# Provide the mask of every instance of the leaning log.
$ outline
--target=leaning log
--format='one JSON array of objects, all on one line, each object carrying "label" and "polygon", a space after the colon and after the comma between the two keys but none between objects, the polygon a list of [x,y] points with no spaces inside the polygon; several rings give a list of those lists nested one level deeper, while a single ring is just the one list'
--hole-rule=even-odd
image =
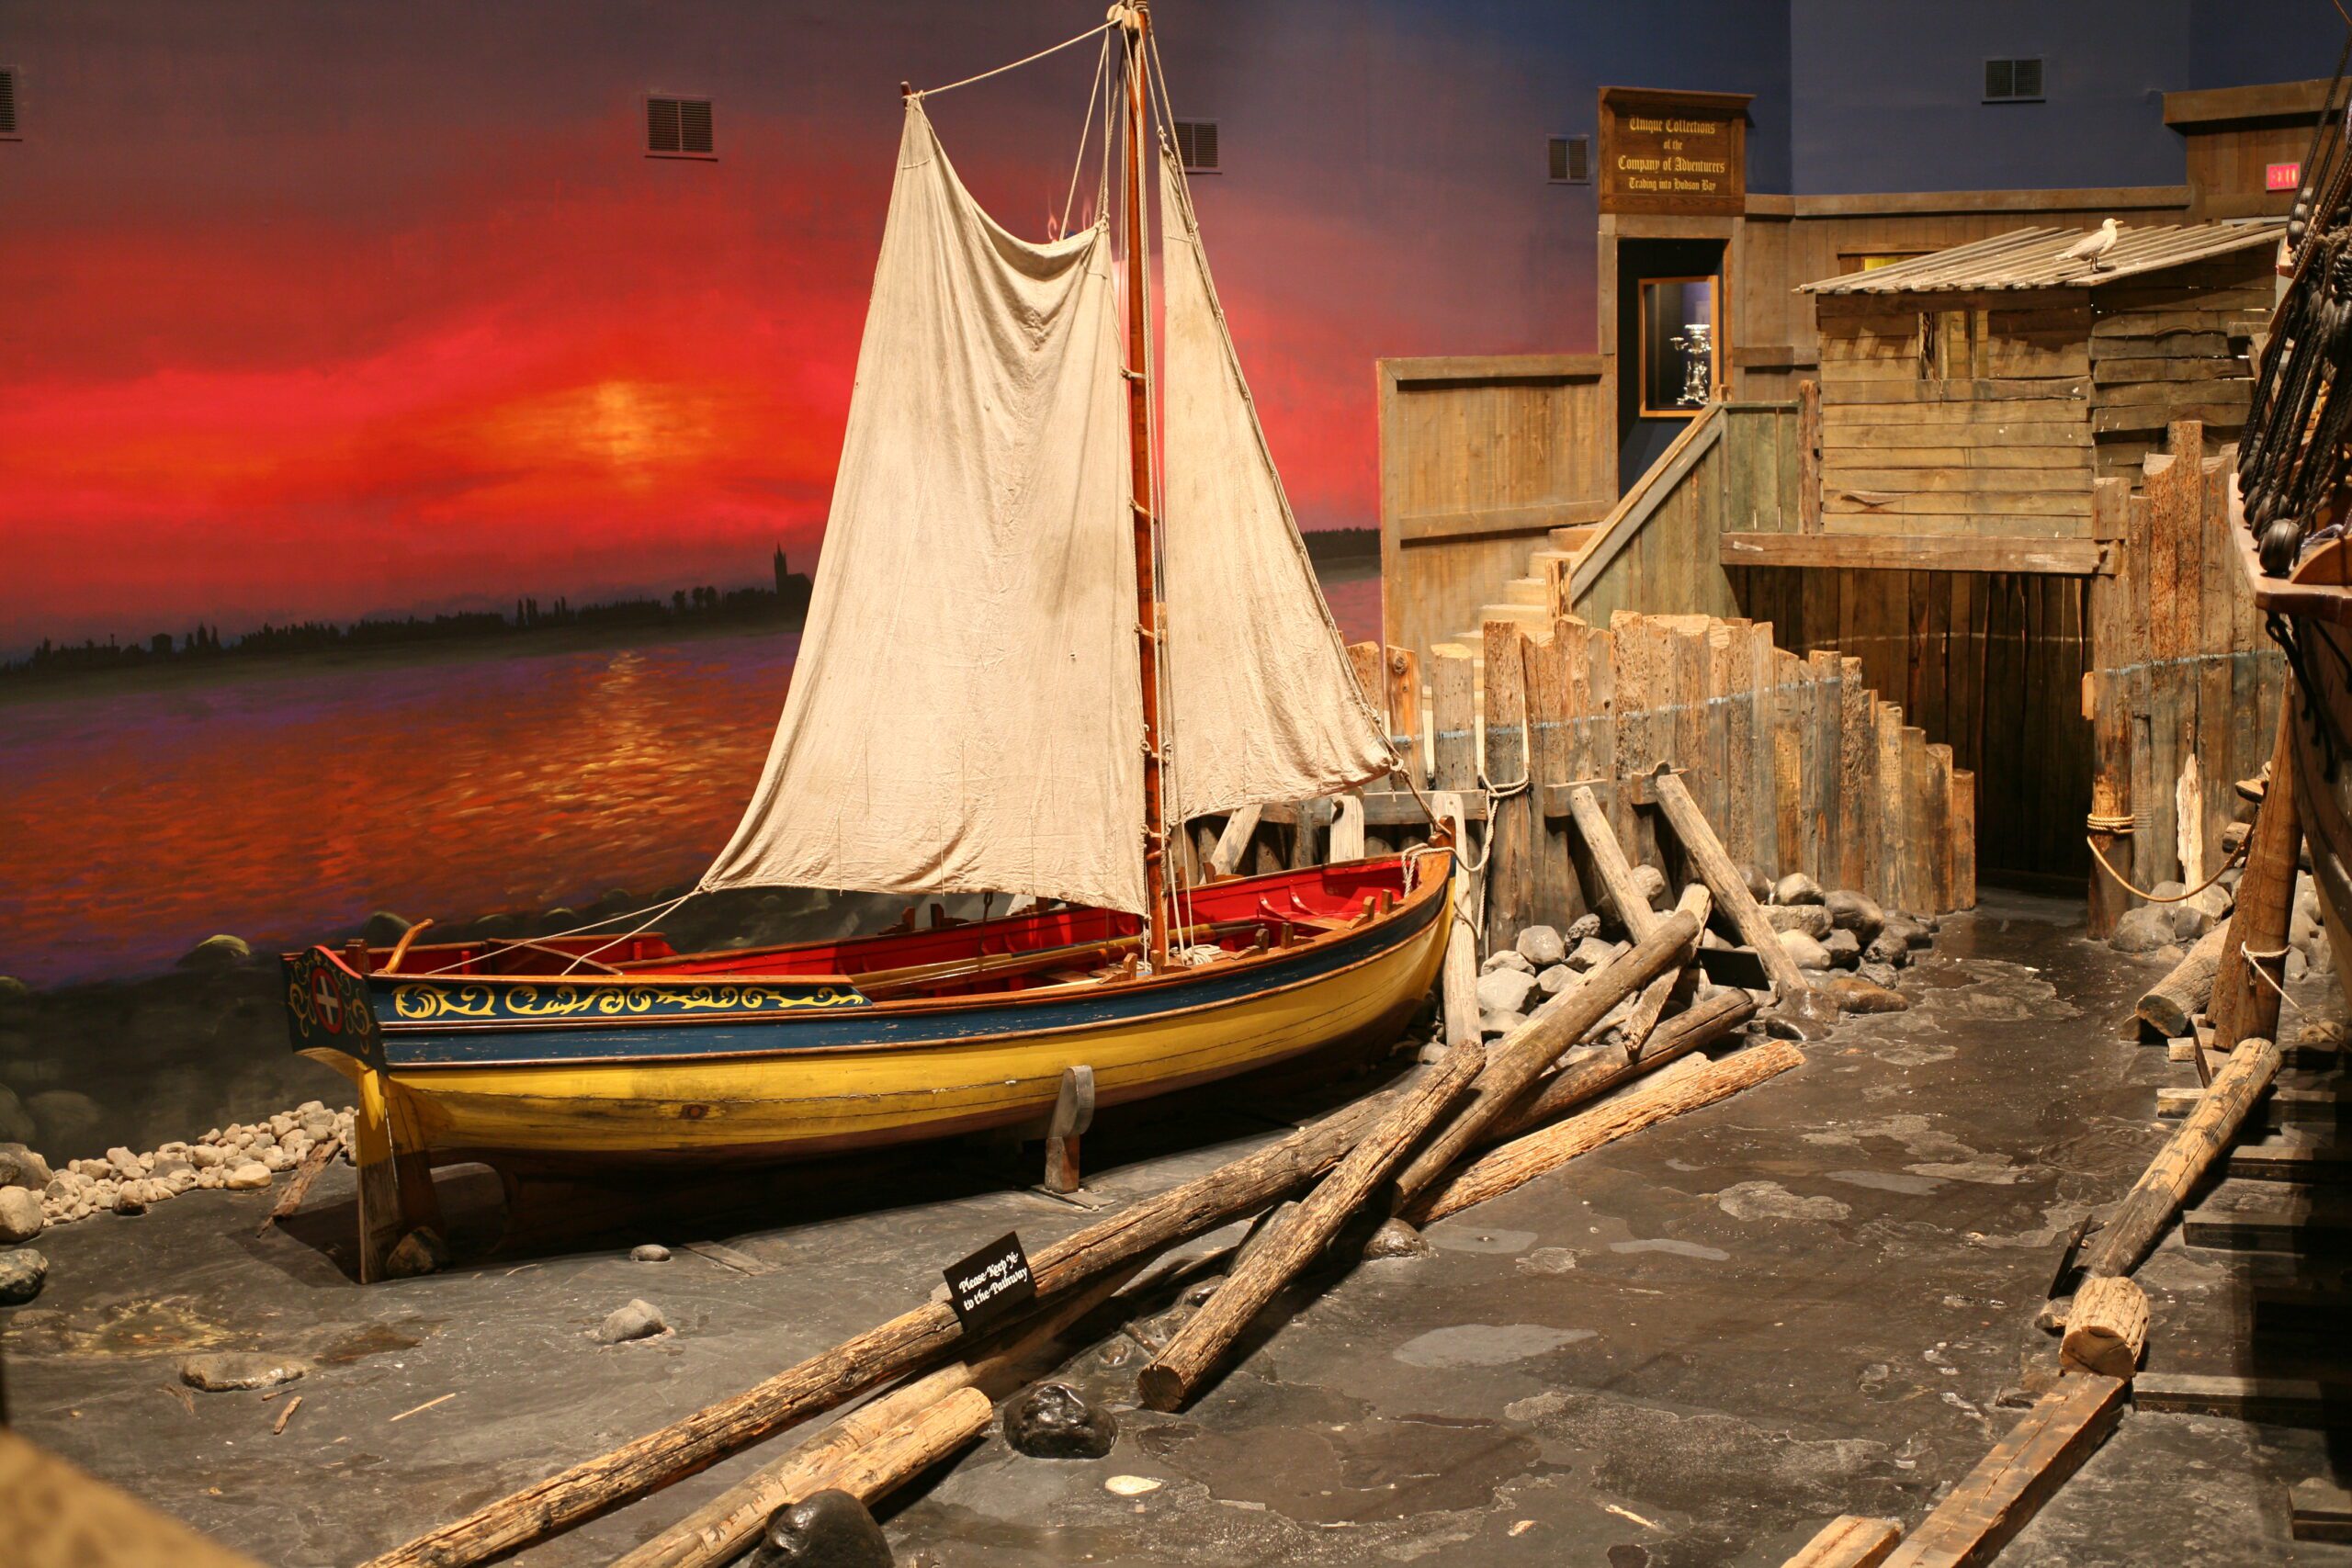
[{"label": "leaning log", "polygon": [[[2245,1039],[2276,1036],[2294,886],[2302,840],[2293,752],[2294,702],[2281,701],[2267,791],[2256,817],[2216,977],[2211,1010],[2217,1049],[2230,1053]],[[2257,972],[2259,964],[2276,967]]]},{"label": "leaning log", "polygon": [[1470,1086],[1486,1062],[1483,1049],[1476,1043],[1452,1047],[1434,1070],[1405,1095],[1298,1206],[1262,1233],[1219,1287],[1138,1375],[1138,1394],[1147,1406],[1163,1412],[1179,1411],[1229,1349],[1234,1340],[1281,1288],[1322,1252],[1350,1216],[1358,1211],[1390,1170]]},{"label": "leaning log", "polygon": [[1713,1103],[1802,1064],[1804,1055],[1792,1042],[1777,1041],[1745,1051],[1685,1077],[1652,1085],[1504,1145],[1457,1171],[1410,1206],[1402,1217],[1423,1225],[1511,1190],[1583,1154],[1675,1115]]},{"label": "leaning log", "polygon": [[[672,1425],[487,1505],[373,1560],[368,1568],[458,1568],[503,1555],[691,1474],[752,1442],[840,1404],[934,1357],[958,1341],[961,1326],[946,1301],[916,1307]],[[1261,1209],[1338,1163],[1385,1112],[1396,1091],[1357,1103],[1206,1175],[1115,1213],[1032,1255],[1032,1275],[1040,1298],[1050,1298],[1111,1269]]]},{"label": "leaning log", "polygon": [[1743,942],[1756,950],[1770,978],[1789,994],[1801,994],[1808,988],[1803,974],[1758,905],[1745,879],[1731,860],[1679,776],[1662,768],[1652,779],[1656,797],[1690,863],[1737,931]]},{"label": "leaning log", "polygon": [[2146,1293],[2127,1276],[2105,1276],[2086,1280],[2073,1300],[2061,1346],[2062,1364],[2069,1368],[2128,1381],[2134,1376],[2146,1340],[2150,1317]]},{"label": "leaning log", "polygon": [[2184,958],[2165,977],[2139,998],[2134,1014],[2169,1038],[2191,1034],[2191,1018],[2210,1010],[2217,973],[2230,930],[2226,921],[2198,940]]},{"label": "leaning log", "polygon": [[1076,1322],[1092,1313],[1147,1266],[1138,1261],[1116,1269],[1057,1301],[1052,1308],[984,1353],[955,1361],[897,1387],[843,1416],[790,1452],[750,1475],[617,1561],[613,1568],[714,1568],[747,1551],[774,1511],[831,1486],[853,1492],[869,1503],[897,1483],[879,1485],[870,1495],[845,1482],[882,1472],[875,1455],[900,1430],[958,1391],[975,1391],[990,1400],[1009,1393],[1059,1353],[1062,1337]]},{"label": "leaning log", "polygon": [[1487,1132],[1567,1047],[1577,1043],[1617,1005],[1679,959],[1696,931],[1696,921],[1685,911],[1662,920],[1644,940],[1547,1003],[1527,1021],[1495,1043],[1464,1108],[1413,1158],[1396,1179],[1396,1202],[1401,1206],[1442,1175],[1468,1150],[1485,1140]]},{"label": "leaning log", "polygon": [[1489,1132],[1493,1142],[1503,1142],[1553,1122],[1569,1111],[1685,1055],[1723,1040],[1747,1021],[1758,1010],[1755,999],[1745,990],[1725,986],[1664,1022],[1637,1054],[1621,1045],[1601,1046],[1561,1068],[1519,1108],[1508,1113]]},{"label": "leaning log", "polygon": [[2186,1121],[2143,1173],[2107,1224],[2083,1265],[2087,1278],[2129,1275],[2146,1255],[2194,1186],[2230,1145],[2250,1110],[2277,1075],[2282,1053],[2275,1040],[2248,1039],[2230,1055]]},{"label": "leaning log", "polygon": [[1570,813],[1583,840],[1597,879],[1624,930],[1635,942],[1645,936],[1662,919],[1634,886],[1632,867],[1591,787],[1579,784],[1569,791]]},{"label": "leaning log", "polygon": [[1262,811],[1261,806],[1251,805],[1238,808],[1227,819],[1210,857],[1209,870],[1213,876],[1228,876],[1235,874],[1260,823]]},{"label": "leaning log", "polygon": [[1693,915],[1699,928],[1676,964],[1647,983],[1620,1030],[1626,1046],[1638,1053],[1655,1030],[1676,987],[1685,980],[1684,965],[1695,959],[1700,938],[1712,911],[1712,897],[1702,885],[1693,884],[1684,888],[1676,907]]}]

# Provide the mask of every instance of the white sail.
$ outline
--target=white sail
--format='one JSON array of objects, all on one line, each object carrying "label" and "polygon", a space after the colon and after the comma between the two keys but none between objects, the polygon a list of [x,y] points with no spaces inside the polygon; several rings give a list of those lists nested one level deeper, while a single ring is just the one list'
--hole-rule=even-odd
[{"label": "white sail", "polygon": [[1163,150],[1160,173],[1164,258],[1164,491],[1169,714],[1170,823],[1250,805],[1302,800],[1379,778],[1391,765],[1381,722],[1363,699],[1273,467],[1216,296],[1180,171]]},{"label": "white sail", "polygon": [[987,217],[957,180],[918,100],[909,99],[899,164],[806,634],[766,767],[743,818],[701,887],[792,885],[911,893],[1000,889],[1139,913],[1142,908],[1142,735],[1127,446],[1108,231],[1102,225],[1043,246],[1018,240]]}]

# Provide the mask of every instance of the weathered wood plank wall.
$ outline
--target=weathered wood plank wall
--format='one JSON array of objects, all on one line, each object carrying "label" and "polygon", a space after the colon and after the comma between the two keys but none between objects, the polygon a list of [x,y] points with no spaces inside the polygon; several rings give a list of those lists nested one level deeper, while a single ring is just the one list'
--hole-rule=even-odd
[{"label": "weathered wood plank wall", "polygon": [[1480,610],[1505,583],[1526,573],[1531,552],[1547,544],[1552,531],[1588,525],[1606,513],[1616,495],[1612,412],[1604,402],[1601,362],[1596,355],[1382,359],[1377,365],[1385,642],[1426,659],[1432,645],[1478,626]]}]

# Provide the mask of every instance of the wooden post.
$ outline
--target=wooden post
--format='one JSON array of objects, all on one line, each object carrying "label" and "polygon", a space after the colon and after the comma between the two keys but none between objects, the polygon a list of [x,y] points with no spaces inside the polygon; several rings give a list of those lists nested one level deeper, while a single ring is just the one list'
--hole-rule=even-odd
[{"label": "wooden post", "polygon": [[[2231,1051],[2245,1038],[2275,1035],[2281,995],[2273,981],[2283,984],[2284,958],[2301,840],[2293,753],[2293,703],[2290,696],[2281,701],[2267,791],[2256,818],[2216,977],[2211,1010],[2217,1050]],[[2255,974],[2247,954],[2256,961],[2277,964],[2277,973]]]},{"label": "wooden post", "polygon": [[1520,1099],[1566,1047],[1577,1042],[1620,1002],[1675,962],[1697,932],[1696,921],[1685,911],[1668,917],[1631,949],[1553,999],[1495,1045],[1466,1104],[1438,1135],[1428,1142],[1396,1180],[1400,1204],[1439,1177]]},{"label": "wooden post", "polygon": [[[948,1302],[931,1301],[661,1429],[490,1504],[374,1559],[368,1568],[464,1568],[512,1552],[689,1474],[769,1434],[840,1404],[955,1345],[962,1331]],[[1111,1215],[1031,1255],[1032,1275],[1040,1298],[1050,1299],[1115,1268],[1262,1208],[1334,1165],[1362,1140],[1395,1100],[1387,1095],[1368,1099],[1203,1176]]]},{"label": "wooden post", "polygon": [[1094,1075],[1091,1066],[1080,1065],[1063,1069],[1056,1104],[1050,1119],[1046,1145],[1045,1189],[1051,1193],[1070,1194],[1080,1189],[1080,1137],[1090,1128],[1095,1106]]},{"label": "wooden post", "polygon": [[1794,1556],[1787,1560],[1782,1568],[1877,1568],[1895,1548],[1901,1536],[1898,1521],[1847,1514],[1828,1523]]},{"label": "wooden post", "polygon": [[1712,910],[1712,898],[1704,886],[1695,883],[1686,886],[1678,900],[1677,909],[1691,914],[1697,923],[1690,943],[1677,963],[1650,981],[1621,1027],[1626,1047],[1638,1053],[1660,1019],[1672,992],[1682,978],[1684,966],[1692,961]]},{"label": "wooden post", "polygon": [[1203,1306],[1138,1375],[1138,1397],[1151,1409],[1170,1412],[1182,1409],[1240,1333],[1281,1288],[1320,1252],[1392,1168],[1476,1077],[1486,1062],[1479,1044],[1453,1046],[1433,1070],[1409,1088],[1338,1166],[1289,1214],[1274,1222]]},{"label": "wooden post", "polygon": [[[2120,670],[2134,661],[2135,615],[2129,594],[2133,566],[2127,558],[2123,574],[2094,576],[2090,583],[2092,671],[2084,678],[2084,717],[2092,724],[2094,769],[2088,832],[2092,844],[2120,874],[2132,873],[2132,717]],[[2108,937],[2132,901],[2121,883],[2094,862],[2090,874],[2088,929],[2095,940]],[[2093,536],[2121,541],[2128,528],[2129,481],[2118,478],[2095,480],[2092,489]]]},{"label": "wooden post", "polygon": [[2281,1061],[2281,1050],[2273,1039],[2249,1039],[2231,1055],[2186,1121],[2140,1178],[2107,1224],[2083,1265],[2090,1278],[2128,1275],[2144,1258],[2192,1188],[2233,1140],[2249,1110],[2276,1076]]},{"label": "wooden post", "polygon": [[1486,888],[1486,934],[1489,952],[1511,945],[1528,919],[1532,905],[1533,801],[1532,786],[1500,794],[1530,779],[1521,633],[1516,621],[1488,621],[1484,626],[1484,754],[1486,780],[1490,789]]},{"label": "wooden post", "polygon": [[1389,647],[1385,652],[1391,743],[1406,761],[1406,771],[1415,784],[1427,787],[1428,765],[1422,744],[1420,716],[1420,681],[1418,654],[1410,649]]},{"label": "wooden post", "polygon": [[2086,1373],[2064,1377],[2056,1389],[2046,1394],[1886,1560],[1886,1568],[1957,1568],[1987,1562],[2098,1446],[2121,1415],[2127,1384],[2119,1380]]},{"label": "wooden post", "polygon": [[[1483,1036],[1476,993],[1478,964],[1476,910],[1477,893],[1476,874],[1456,870],[1446,916],[1451,927],[1442,968],[1442,992],[1446,1042],[1450,1047],[1478,1042]],[[1464,805],[1460,793],[1440,790],[1431,796],[1436,820],[1450,831],[1456,854],[1467,854]]]},{"label": "wooden post", "polygon": [[1686,1076],[1668,1075],[1665,1079],[1503,1145],[1448,1176],[1406,1209],[1404,1217],[1423,1225],[1513,1190],[1578,1156],[1665,1119],[1708,1105],[1804,1063],[1804,1055],[1792,1042],[1775,1041],[1742,1051]]},{"label": "wooden post", "polygon": [[[1570,813],[1584,842],[1595,874],[1621,925],[1635,942],[1648,936],[1661,918],[1636,889],[1629,863],[1596,796],[1589,786],[1578,784],[1569,791]],[[1620,790],[1630,787],[1631,780],[1620,782]]]},{"label": "wooden post", "polygon": [[1464,792],[1477,788],[1476,720],[1474,665],[1468,652],[1456,644],[1440,644],[1433,647],[1430,714],[1432,766],[1431,784],[1436,789]]},{"label": "wooden post", "polygon": [[1365,856],[1365,807],[1361,794],[1348,793],[1331,798],[1333,813],[1329,832],[1327,861],[1334,864],[1361,860]]},{"label": "wooden post", "polygon": [[1841,720],[1838,781],[1842,802],[1842,827],[1837,886],[1862,893],[1868,889],[1878,818],[1878,802],[1874,784],[1876,734],[1871,717],[1871,702],[1860,659],[1841,655]]},{"label": "wooden post", "polygon": [[1657,801],[1694,868],[1746,942],[1755,949],[1773,983],[1793,994],[1809,989],[1803,975],[1758,906],[1740,872],[1734,866],[1677,776],[1661,771],[1653,781]]},{"label": "wooden post", "polygon": [[2087,1280],[2076,1293],[2069,1312],[2061,1348],[2062,1363],[2069,1368],[2128,1381],[2133,1377],[2145,1345],[2150,1317],[2147,1297],[2139,1286],[2125,1276],[2102,1276]]}]

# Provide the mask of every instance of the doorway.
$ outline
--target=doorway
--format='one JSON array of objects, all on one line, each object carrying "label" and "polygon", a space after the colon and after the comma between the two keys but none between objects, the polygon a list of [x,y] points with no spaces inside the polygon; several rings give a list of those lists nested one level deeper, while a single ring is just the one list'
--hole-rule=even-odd
[{"label": "doorway", "polygon": [[1709,401],[1720,397],[1730,362],[1726,314],[1725,243],[1718,240],[1623,240],[1618,241],[1616,259],[1617,428],[1620,491],[1637,480]]}]

